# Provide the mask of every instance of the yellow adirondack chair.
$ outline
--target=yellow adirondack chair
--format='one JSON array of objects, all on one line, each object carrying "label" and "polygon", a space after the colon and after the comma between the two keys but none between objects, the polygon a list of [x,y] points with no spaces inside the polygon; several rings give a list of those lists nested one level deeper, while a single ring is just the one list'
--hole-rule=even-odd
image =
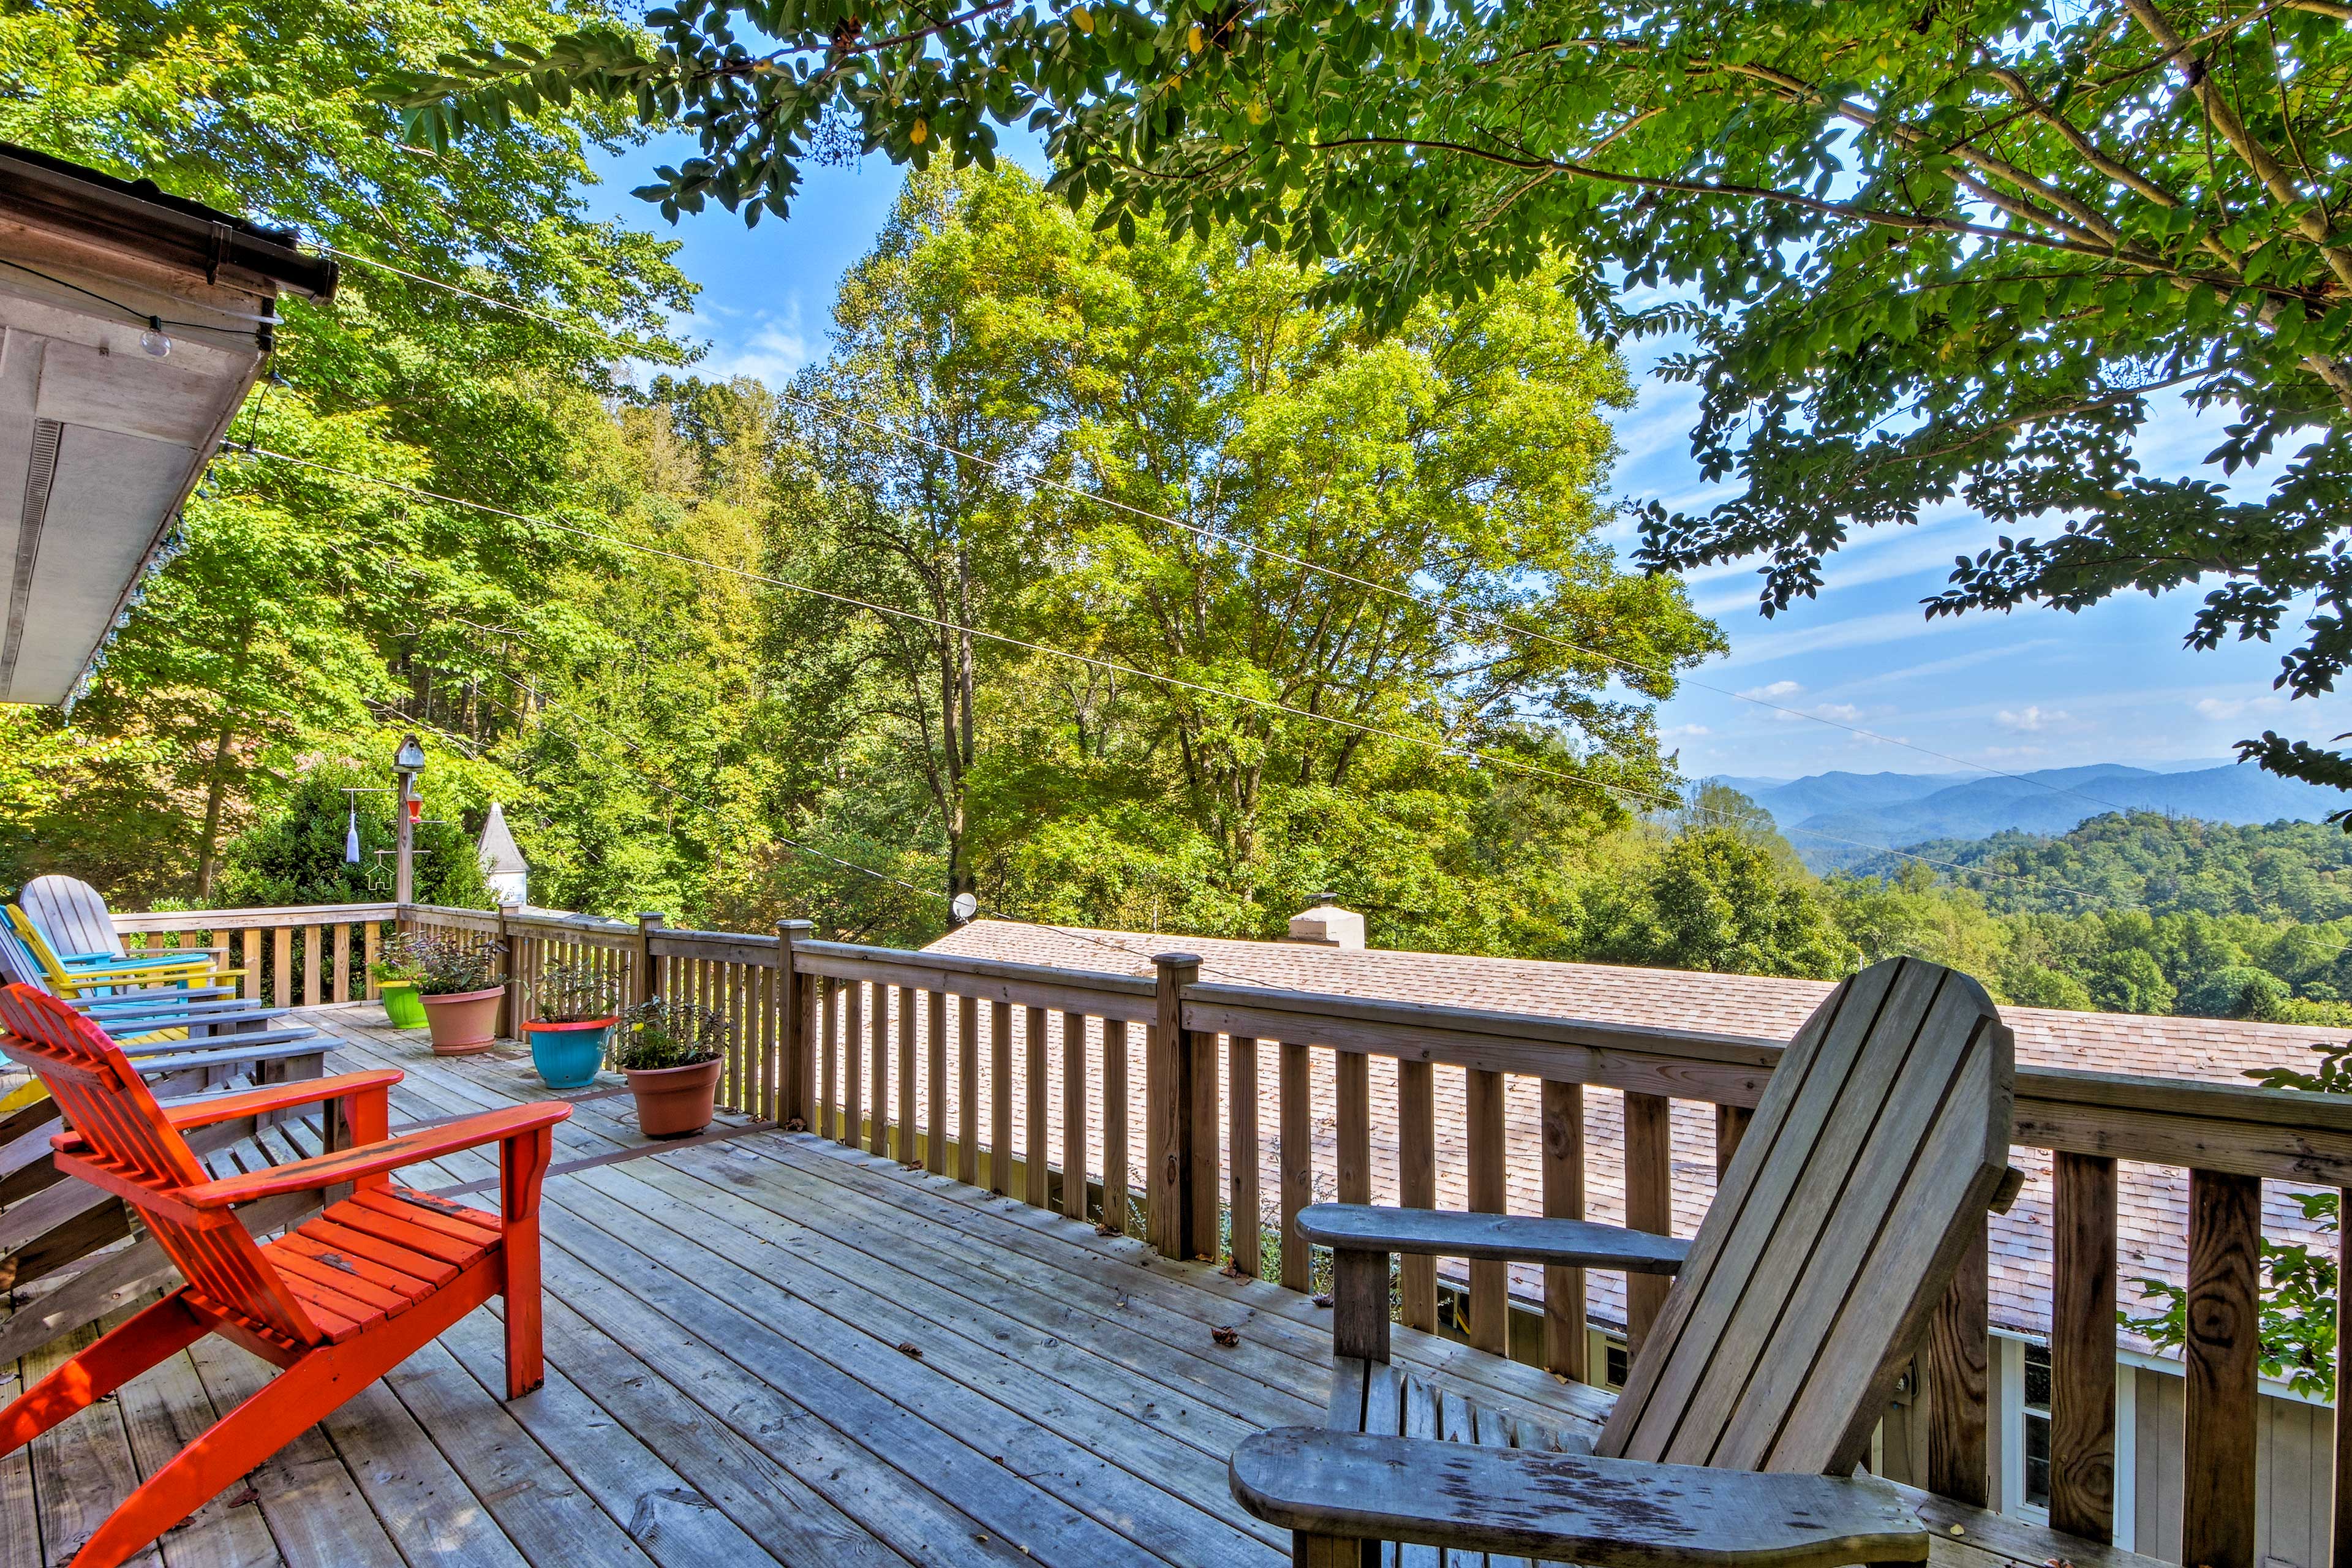
[{"label": "yellow adirondack chair", "polygon": [[52,992],[62,999],[113,994],[127,989],[165,985],[184,987],[235,984],[244,971],[222,968],[209,952],[169,953],[108,959],[100,963],[68,963],[18,905],[5,908],[10,925],[40,968]]}]

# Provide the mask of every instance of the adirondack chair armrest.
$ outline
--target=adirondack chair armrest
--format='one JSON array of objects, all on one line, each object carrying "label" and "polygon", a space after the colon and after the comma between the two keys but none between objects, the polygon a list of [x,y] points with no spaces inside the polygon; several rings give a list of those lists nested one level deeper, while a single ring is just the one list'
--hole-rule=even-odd
[{"label": "adirondack chair armrest", "polygon": [[[521,1140],[569,1117],[572,1108],[563,1102],[548,1101],[496,1110],[266,1170],[185,1187],[177,1194],[182,1202],[197,1210],[218,1209],[285,1193],[307,1191],[357,1181],[489,1143]],[[530,1175],[535,1192],[537,1173]]]},{"label": "adirondack chair armrest", "polygon": [[1852,1564],[1921,1563],[1928,1558],[1929,1534],[1894,1487],[1881,1480],[1718,1469],[1298,1427],[1283,1427],[1245,1437],[1229,1462],[1232,1493],[1249,1513],[1304,1536],[1398,1542],[1579,1563],[1587,1568],[1843,1568]]},{"label": "adirondack chair armrest", "polygon": [[173,1126],[184,1131],[242,1118],[369,1093],[381,1096],[404,1077],[397,1069],[378,1069],[266,1086],[249,1090],[177,1102],[163,1107]]},{"label": "adirondack chair armrest", "polygon": [[1680,1269],[1692,1246],[1688,1240],[1583,1221],[1433,1209],[1404,1208],[1347,1204],[1317,1204],[1299,1210],[1297,1224],[1305,1240],[1340,1252],[1443,1256],[1486,1260],[1518,1261],[1672,1275]]}]

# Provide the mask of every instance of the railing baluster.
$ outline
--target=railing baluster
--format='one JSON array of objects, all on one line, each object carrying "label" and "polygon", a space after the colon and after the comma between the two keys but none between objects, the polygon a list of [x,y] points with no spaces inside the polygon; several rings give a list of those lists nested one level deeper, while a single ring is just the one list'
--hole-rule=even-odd
[{"label": "railing baluster", "polygon": [[1084,1220],[1087,1213],[1087,1018],[1083,1014],[1065,1012],[1062,1016],[1063,1123],[1062,1214],[1070,1219]]},{"label": "railing baluster", "polygon": [[314,1006],[321,1005],[325,999],[321,962],[321,931],[317,924],[302,926],[303,984],[304,1005]]},{"label": "railing baluster", "polygon": [[840,1137],[844,1126],[839,1070],[840,1019],[843,986],[834,977],[823,977],[818,981],[821,1026],[821,1080],[818,1107],[818,1121],[814,1130],[824,1136]]},{"label": "railing baluster", "polygon": [[275,1005],[282,1007],[291,1006],[293,994],[293,931],[291,927],[282,926],[274,929],[272,944],[273,955],[272,994]]},{"label": "railing baluster", "polygon": [[1753,1111],[1748,1108],[1718,1103],[1716,1107],[1716,1167],[1718,1183],[1724,1177],[1753,1117]]},{"label": "railing baluster", "polygon": [[913,987],[901,986],[897,989],[897,1025],[898,1059],[896,1159],[902,1164],[912,1166],[920,1162],[917,1149],[918,1123],[918,1067],[916,1045],[917,993]]},{"label": "railing baluster", "polygon": [[959,1143],[958,1179],[969,1185],[980,1184],[980,1145],[978,1126],[980,1070],[979,1066],[978,999],[969,994],[957,996],[959,1030],[959,1080],[958,1114]]},{"label": "railing baluster", "polygon": [[2330,1526],[2327,1559],[2330,1568],[2352,1568],[2352,1397],[2346,1392],[2352,1389],[2352,1332],[2347,1332],[2342,1305],[2343,1280],[2352,1279],[2352,1231],[2346,1223],[2352,1220],[2352,1189],[2338,1189],[2338,1329],[2336,1351],[2336,1399],[2334,1403]]},{"label": "railing baluster", "polygon": [[1990,1504],[1988,1430],[1988,1376],[1990,1355],[1987,1225],[1980,1220],[1931,1323],[1928,1343],[1928,1490],[1981,1509]]},{"label": "railing baluster", "polygon": [[2116,1178],[2114,1160],[2063,1152],[2055,1156],[2053,1279],[2050,1521],[2053,1528],[2105,1544],[2113,1540],[2116,1405]]},{"label": "railing baluster", "polygon": [[[1660,1096],[1629,1093],[1624,1096],[1626,1210],[1628,1228],[1663,1235],[1673,1234],[1671,1124],[1671,1100]],[[1626,1277],[1628,1359],[1638,1356],[1672,1283],[1661,1275],[1630,1274]]]},{"label": "railing baluster", "polygon": [[1229,1037],[1227,1077],[1228,1089],[1228,1152],[1230,1163],[1230,1266],[1252,1277],[1262,1275],[1260,1217],[1257,1064],[1258,1040],[1245,1036]]},{"label": "railing baluster", "polygon": [[[365,998],[372,1001],[379,999],[382,992],[373,975],[374,967],[380,960],[383,936],[381,920],[370,919],[362,926],[362,963]],[[247,976],[246,995],[256,995],[252,979]]]},{"label": "railing baluster", "polygon": [[[1428,1209],[1435,1207],[1436,1190],[1433,1068],[1427,1062],[1399,1058],[1398,1067],[1398,1131],[1400,1201],[1404,1206]],[[1416,1254],[1400,1258],[1402,1320],[1406,1324],[1430,1332],[1437,1329],[1436,1258]]]},{"label": "railing baluster", "polygon": [[2257,1295],[2260,1242],[2260,1180],[2253,1177],[2192,1169],[2189,1183],[2188,1296],[2185,1315],[2186,1432],[2183,1460],[2183,1531],[2180,1561],[2205,1568],[2254,1568],[2257,1522],[2257,1453],[2260,1348]]},{"label": "railing baluster", "polygon": [[[1585,1150],[1582,1085],[1547,1079],[1541,1082],[1542,1158],[1541,1173],[1544,1212],[1547,1217],[1576,1219],[1585,1218]],[[1545,1366],[1553,1373],[1578,1382],[1589,1382],[1589,1337],[1587,1328],[1587,1284],[1583,1268],[1545,1267]]]},{"label": "railing baluster", "polygon": [[[1469,1207],[1473,1212],[1507,1213],[1505,1085],[1500,1072],[1474,1068],[1465,1071],[1465,1092]],[[1468,1336],[1473,1346],[1499,1354],[1507,1353],[1508,1319],[1508,1264],[1499,1261],[1474,1261],[1469,1265],[1471,1305]]]},{"label": "railing baluster", "polygon": [[1104,1121],[1103,1226],[1115,1234],[1125,1235],[1129,1215],[1130,1170],[1129,1142],[1131,1106],[1129,1092],[1129,1048],[1126,1020],[1104,1018],[1103,1113]]},{"label": "railing baluster", "polygon": [[1012,1096],[1013,1092],[1012,1009],[1006,1001],[991,1002],[991,1122],[992,1131],[990,1190],[1000,1195],[1012,1195]]},{"label": "railing baluster", "polygon": [[351,959],[352,947],[350,924],[346,921],[337,921],[333,927],[333,955],[334,986],[331,1000],[347,1003],[356,998],[352,984]]},{"label": "railing baluster", "polygon": [[864,1037],[866,1032],[864,1009],[871,1005],[866,998],[879,987],[872,983],[852,980],[846,983],[843,1035],[843,1121],[839,1141],[852,1148],[862,1146],[866,1134],[863,1113]]},{"label": "railing baluster", "polygon": [[1279,1159],[1281,1227],[1280,1284],[1296,1291],[1306,1292],[1311,1284],[1311,1259],[1308,1247],[1299,1235],[1297,1222],[1299,1212],[1313,1202],[1314,1155],[1312,1135],[1311,1059],[1307,1045],[1283,1041],[1279,1045]]},{"label": "railing baluster", "polygon": [[889,987],[879,982],[869,984],[869,1034],[870,1074],[867,1152],[879,1156],[888,1155],[889,1080]]},{"label": "railing baluster", "polygon": [[1337,1052],[1335,1090],[1338,1200],[1342,1203],[1367,1204],[1370,1202],[1369,1057],[1360,1051]]},{"label": "railing baluster", "polygon": [[243,971],[240,987],[243,998],[251,1001],[258,1001],[262,994],[264,970],[264,931],[258,929],[247,929],[241,935],[239,965]]},{"label": "railing baluster", "polygon": [[1040,1005],[1024,1008],[1025,1112],[1024,1138],[1025,1196],[1027,1203],[1039,1207],[1050,1207],[1048,1152],[1048,1104],[1047,1010]]},{"label": "railing baluster", "polygon": [[945,1174],[946,1168],[948,1081],[947,994],[935,991],[927,994],[927,1049],[928,1079],[926,1170],[932,1174]]}]

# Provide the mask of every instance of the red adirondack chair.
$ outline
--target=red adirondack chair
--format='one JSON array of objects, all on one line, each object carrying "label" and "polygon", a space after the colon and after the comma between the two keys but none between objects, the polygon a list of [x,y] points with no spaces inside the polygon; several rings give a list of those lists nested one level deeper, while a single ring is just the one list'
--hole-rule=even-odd
[{"label": "red adirondack chair", "polygon": [[[113,1568],[494,1295],[504,1294],[509,1398],[543,1383],[538,1206],[555,1123],[570,1113],[560,1101],[517,1106],[388,1138],[388,1089],[404,1075],[385,1069],[293,1083],[166,1107],[153,1098],[122,1052],[84,1016],[27,986],[0,989],[0,1051],[42,1077],[74,1130],[55,1139],[59,1169],[119,1194],[134,1206],[189,1283],[99,1340],[0,1412],[2,1457],[206,1335],[217,1332],[282,1368],[280,1374],[155,1472],[83,1543],[73,1568]],[[355,1146],[262,1172],[212,1181],[181,1136],[189,1128],[328,1100],[340,1101]],[[495,1142],[500,1145],[500,1214],[490,1215],[390,1184],[392,1170]],[[232,1211],[235,1204],[347,1184],[354,1194],[279,1239],[258,1245]]]}]

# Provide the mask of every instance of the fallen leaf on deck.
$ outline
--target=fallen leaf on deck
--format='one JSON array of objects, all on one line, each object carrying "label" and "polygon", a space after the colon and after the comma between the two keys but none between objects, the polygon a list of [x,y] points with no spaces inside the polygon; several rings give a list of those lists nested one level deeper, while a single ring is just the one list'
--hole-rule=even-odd
[{"label": "fallen leaf on deck", "polygon": [[1219,1326],[1212,1330],[1213,1340],[1219,1345],[1230,1348],[1238,1345],[1240,1337],[1237,1328],[1230,1326]]},{"label": "fallen leaf on deck", "polygon": [[910,1342],[898,1343],[896,1348],[903,1354],[920,1361],[924,1353],[921,1349]]},{"label": "fallen leaf on deck", "polygon": [[1329,1293],[1318,1293],[1312,1300],[1314,1307],[1328,1309],[1332,1307],[1334,1303],[1333,1296]]}]

